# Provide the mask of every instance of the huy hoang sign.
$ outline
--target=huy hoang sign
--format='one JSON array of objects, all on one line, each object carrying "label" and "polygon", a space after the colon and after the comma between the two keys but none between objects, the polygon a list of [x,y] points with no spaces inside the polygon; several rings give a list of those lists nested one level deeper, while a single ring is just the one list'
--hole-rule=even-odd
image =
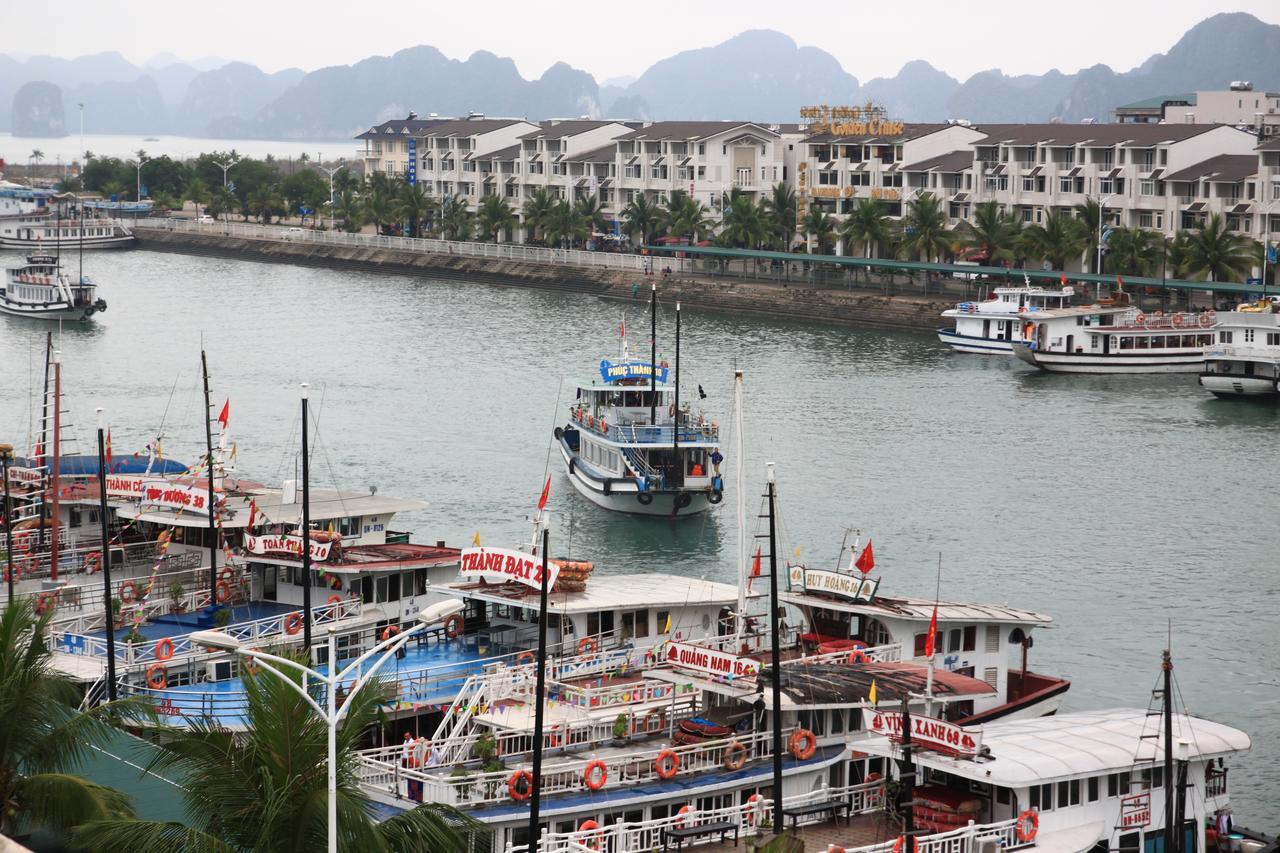
[{"label": "huy hoang sign", "polygon": [[883,108],[869,102],[863,106],[829,106],[825,104],[800,108],[800,115],[803,122],[811,133],[829,133],[835,136],[901,136],[905,130],[905,122],[887,118]]}]

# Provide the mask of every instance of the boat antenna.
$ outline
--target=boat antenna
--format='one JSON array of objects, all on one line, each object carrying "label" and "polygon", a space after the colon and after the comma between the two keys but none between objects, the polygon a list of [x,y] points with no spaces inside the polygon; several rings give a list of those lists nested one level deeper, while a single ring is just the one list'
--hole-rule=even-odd
[{"label": "boat antenna", "polygon": [[650,397],[651,401],[650,424],[656,426],[656,379],[657,369],[656,346],[656,282],[651,284],[651,297],[650,301],[651,327]]},{"label": "boat antenna", "polygon": [[[52,331],[48,331],[46,337],[45,365],[42,395],[42,412],[40,422],[39,439],[37,443],[37,467],[43,469],[42,475],[49,484],[48,476],[49,432],[50,413],[49,408],[53,351]],[[48,535],[45,523],[48,518],[48,495],[47,490],[40,500],[39,515],[41,532],[37,537],[37,541]]]},{"label": "boat antenna", "polygon": [[78,233],[79,237],[78,248],[79,272],[79,285],[84,286],[83,266],[84,254],[84,234],[85,230],[84,215],[84,200],[81,198],[78,205],[79,221],[79,226]]},{"label": "boat antenna", "polygon": [[738,610],[737,624],[739,635],[743,633],[745,625],[746,599],[746,587],[749,582],[747,564],[748,560],[746,536],[744,479],[743,428],[743,371],[737,368],[734,372],[734,431],[735,481],[738,536],[739,577],[737,606]]},{"label": "boat antenna", "polygon": [[[211,424],[212,410],[206,352],[201,346],[201,364],[204,402],[206,443],[206,477],[208,485],[207,496],[209,551],[210,566],[209,571],[209,592],[211,605],[217,603],[216,587],[218,542],[216,527],[214,492],[214,461]],[[305,589],[309,589],[310,585],[308,576],[304,575]],[[304,554],[309,542],[304,534],[303,548]],[[307,609],[307,621],[309,625],[310,610]]]},{"label": "boat antenna", "polygon": [[62,218],[62,197],[57,197],[54,208],[55,250],[55,258],[59,267],[60,273],[61,224]]},{"label": "boat antenna", "polygon": [[1172,679],[1173,667],[1171,653],[1171,622],[1169,623],[1167,644],[1162,654],[1162,705],[1164,729],[1164,763],[1165,805],[1165,850],[1176,852],[1179,848],[1179,835],[1175,823],[1173,787],[1174,781],[1173,768]]},{"label": "boat antenna", "polygon": [[[848,545],[848,536],[852,533],[856,532],[861,533],[856,528],[846,527],[842,536],[842,542],[838,553],[835,567],[835,571],[839,572],[842,559]],[[859,535],[851,549],[855,551],[860,541],[860,535]]]},{"label": "boat antenna", "polygon": [[679,468],[680,476],[680,483],[684,484],[684,465],[680,458],[678,448],[680,417],[679,382],[680,374],[680,347],[681,313],[680,304],[677,300],[675,308],[676,325],[675,330],[674,385],[673,420],[673,442],[672,446],[674,459]]},{"label": "boat antenna", "polygon": [[770,462],[767,466],[768,539],[769,543],[770,583],[770,604],[769,619],[771,634],[772,706],[771,722],[772,746],[772,785],[774,799],[774,835],[781,834],[784,825],[783,796],[781,697],[780,617],[778,599],[778,582],[776,516],[776,488],[774,463]]}]

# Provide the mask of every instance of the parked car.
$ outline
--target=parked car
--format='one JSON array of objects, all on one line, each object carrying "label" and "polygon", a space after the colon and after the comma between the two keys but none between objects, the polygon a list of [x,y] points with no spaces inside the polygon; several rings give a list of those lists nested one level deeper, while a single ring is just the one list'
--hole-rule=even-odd
[{"label": "parked car", "polygon": [[217,220],[213,217],[208,215],[203,215],[196,217],[194,221],[198,224],[215,224]]},{"label": "parked car", "polygon": [[283,239],[288,240],[301,239],[304,233],[304,229],[295,226],[295,227],[286,228],[283,234]]}]

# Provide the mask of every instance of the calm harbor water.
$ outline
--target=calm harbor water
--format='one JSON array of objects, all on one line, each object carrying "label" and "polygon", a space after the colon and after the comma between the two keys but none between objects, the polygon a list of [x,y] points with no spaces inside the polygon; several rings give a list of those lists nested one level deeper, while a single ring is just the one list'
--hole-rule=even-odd
[{"label": "calm harbor water", "polygon": [[[1056,626],[1038,634],[1032,666],[1074,679],[1066,707],[1147,706],[1170,624],[1180,693],[1189,709],[1251,731],[1255,751],[1231,772],[1236,816],[1261,827],[1280,810],[1280,675],[1273,643],[1280,634],[1275,443],[1280,407],[1213,400],[1188,376],[1079,377],[1039,375],[1012,359],[952,355],[929,334],[840,328],[686,311],[682,344],[684,396],[704,387],[708,415],[730,426],[733,367],[745,370],[748,516],[754,534],[767,461],[777,462],[784,555],[830,565],[846,527],[873,537],[884,595],[930,595],[940,553],[943,597],[1004,602],[1053,614]],[[67,399],[84,451],[91,449],[94,407],[107,409],[116,454],[140,450],[163,425],[165,454],[190,461],[201,449],[199,348],[204,337],[217,404],[229,396],[239,475],[274,484],[295,470],[299,382],[310,382],[320,430],[312,475],[320,483],[427,500],[432,507],[397,519],[421,539],[510,545],[528,538],[530,515],[548,466],[551,430],[568,404],[563,377],[588,377],[602,357],[615,357],[623,312],[635,346],[648,349],[645,307],[558,294],[133,251],[87,254],[86,272],[100,280],[110,308],[98,323],[61,332]],[[732,581],[736,567],[734,494],[704,518],[675,523],[619,517],[586,505],[552,465],[553,547],[557,553],[596,561],[598,574],[659,570]],[[25,449],[45,327],[0,317],[0,438]],[[658,338],[671,350],[672,313],[663,309]]]}]

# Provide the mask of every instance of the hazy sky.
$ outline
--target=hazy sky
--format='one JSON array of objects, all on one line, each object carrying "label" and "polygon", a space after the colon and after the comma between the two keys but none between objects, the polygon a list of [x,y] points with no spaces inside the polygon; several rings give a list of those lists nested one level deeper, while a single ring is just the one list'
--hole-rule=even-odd
[{"label": "hazy sky", "polygon": [[180,0],[58,0],[56,26],[51,26],[49,7],[33,2],[8,3],[0,36],[0,52],[73,56],[114,49],[137,63],[166,51],[188,60],[210,55],[252,62],[269,71],[294,66],[310,70],[426,43],[459,60],[482,48],[513,59],[525,77],[536,77],[560,59],[601,79],[640,73],[652,62],[679,51],[714,44],[749,28],[772,28],[831,53],[861,81],[894,73],[908,60],[922,58],[962,80],[977,71],[998,66],[1008,73],[1041,73],[1054,67],[1069,72],[1102,62],[1121,72],[1168,48],[1193,24],[1219,11],[1245,11],[1271,23],[1280,23],[1278,0],[1165,0],[1159,4],[1126,0],[1076,0],[1064,5],[979,3],[968,0],[914,0],[889,3],[738,0],[732,2],[614,3],[589,0],[490,0],[478,3],[395,2],[363,4],[342,0],[221,0],[215,3]]}]

